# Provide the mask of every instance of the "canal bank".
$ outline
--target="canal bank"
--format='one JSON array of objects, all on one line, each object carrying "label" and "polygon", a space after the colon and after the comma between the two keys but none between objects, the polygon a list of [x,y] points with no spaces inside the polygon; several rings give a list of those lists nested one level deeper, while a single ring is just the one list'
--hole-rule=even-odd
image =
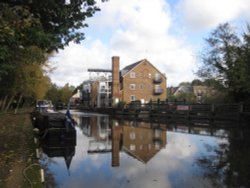
[{"label": "canal bank", "polygon": [[[31,109],[20,109],[17,114],[9,113],[0,114],[0,187],[8,188],[17,187],[25,188],[30,187],[29,179],[32,183],[33,187],[42,187],[40,179],[40,166],[36,165],[38,161],[37,160],[35,152],[35,147],[34,141],[33,130],[30,119],[30,115]],[[29,180],[28,180],[24,177],[26,176]]]}]

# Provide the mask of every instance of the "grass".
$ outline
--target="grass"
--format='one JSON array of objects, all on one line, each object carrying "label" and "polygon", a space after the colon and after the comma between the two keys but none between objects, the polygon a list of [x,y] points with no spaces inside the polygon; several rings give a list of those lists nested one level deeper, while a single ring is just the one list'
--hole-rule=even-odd
[{"label": "grass", "polygon": [[[33,141],[33,130],[30,119],[30,115],[31,109],[21,109],[17,114],[9,113],[0,113],[0,187],[19,187],[23,188],[30,187],[29,182],[25,178],[23,174],[24,169],[33,164],[39,162],[36,158],[35,151],[36,146]],[[28,177],[32,182],[33,186],[38,188],[43,187],[40,180],[40,166],[33,166],[27,169],[26,173]]]}]

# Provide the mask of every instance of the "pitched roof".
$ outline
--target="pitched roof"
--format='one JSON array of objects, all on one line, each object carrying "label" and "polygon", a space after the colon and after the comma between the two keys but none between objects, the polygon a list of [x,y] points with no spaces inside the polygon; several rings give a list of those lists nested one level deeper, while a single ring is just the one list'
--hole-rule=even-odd
[{"label": "pitched roof", "polygon": [[184,85],[182,85],[178,87],[173,94],[173,95],[177,95],[179,93],[193,93],[193,86],[189,86],[188,84],[188,86]]},{"label": "pitched roof", "polygon": [[122,147],[124,152],[125,152],[129,155],[145,164],[151,160],[160,150],[155,150],[152,152],[144,153],[144,155],[141,153],[137,153],[139,152],[129,150],[127,147],[124,146]]},{"label": "pitched roof", "polygon": [[122,74],[122,77],[124,75],[135,67],[139,64],[145,61],[147,59],[142,59],[144,60],[141,60],[135,63],[129,65],[125,67],[121,70]]}]

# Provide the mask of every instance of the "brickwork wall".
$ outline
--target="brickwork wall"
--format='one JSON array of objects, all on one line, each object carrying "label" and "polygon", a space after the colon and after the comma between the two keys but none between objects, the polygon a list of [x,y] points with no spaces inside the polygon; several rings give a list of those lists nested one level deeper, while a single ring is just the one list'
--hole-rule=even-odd
[{"label": "brickwork wall", "polygon": [[120,78],[119,71],[120,73],[119,66],[120,62],[119,61],[119,57],[117,56],[113,56],[112,59],[112,95],[113,103],[116,98],[119,99],[120,99]]},{"label": "brickwork wall", "polygon": [[[131,95],[135,95],[137,101],[138,100],[144,99],[145,102],[149,102],[151,100],[156,100],[160,99],[161,100],[165,100],[167,96],[166,85],[166,77],[159,72],[153,65],[146,60],[145,61],[136,66],[136,67],[125,75],[124,76],[123,81],[122,100],[126,102],[126,103],[130,103],[131,101]],[[159,85],[163,92],[162,93],[158,95],[154,94],[155,85]],[[159,73],[162,80],[160,83],[154,83],[154,78],[156,73]],[[131,79],[131,72],[135,72],[135,77]],[[131,84],[135,84],[135,88],[133,89],[131,88]]]}]

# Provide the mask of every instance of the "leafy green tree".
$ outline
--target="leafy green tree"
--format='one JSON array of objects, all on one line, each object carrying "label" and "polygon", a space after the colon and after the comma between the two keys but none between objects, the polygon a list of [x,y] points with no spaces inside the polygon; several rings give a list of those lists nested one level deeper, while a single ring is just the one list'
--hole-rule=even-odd
[{"label": "leafy green tree", "polygon": [[61,88],[61,98],[62,102],[63,102],[67,104],[69,102],[70,98],[73,94],[73,92],[75,88],[71,86],[70,87],[68,83],[64,85],[65,86]]},{"label": "leafy green tree", "polygon": [[181,86],[191,86],[191,83],[189,82],[182,82],[179,84],[179,88]]},{"label": "leafy green tree", "polygon": [[196,101],[196,96],[192,93],[181,93],[183,92],[179,93],[176,97],[177,101],[184,101],[192,103],[195,103]]},{"label": "leafy green tree", "polygon": [[[80,29],[89,26],[84,22],[87,18],[92,17],[95,12],[101,10],[96,5],[96,0],[70,0],[68,4],[63,0],[3,0],[0,4],[0,9],[2,13],[2,21],[6,26],[2,28],[7,38],[14,36],[14,41],[21,43],[24,47],[32,45],[35,45],[48,51],[55,50],[62,48],[71,41],[80,42],[84,37],[84,33]],[[7,31],[11,31],[9,35]],[[19,30],[19,33],[15,32]]]},{"label": "leafy green tree", "polygon": [[205,84],[200,80],[198,79],[194,79],[191,83],[192,86],[201,86]]},{"label": "leafy green tree", "polygon": [[[0,80],[0,86],[2,89],[0,93],[0,96],[9,101],[2,106],[2,110],[8,110],[10,106],[14,99],[21,102],[23,98],[33,100],[37,98],[44,97],[47,91],[48,85],[50,84],[50,80],[46,75],[44,69],[44,58],[43,51],[36,47],[25,48],[24,53],[28,54],[25,54],[19,59],[19,63],[15,63],[15,69],[10,69],[8,75],[4,77]],[[18,99],[14,98],[18,97]]]},{"label": "leafy green tree", "polygon": [[59,87],[55,84],[51,84],[51,86],[49,88],[45,97],[53,102],[53,104],[57,106],[57,105],[62,104],[67,105],[71,96],[72,96],[75,89],[73,86],[69,86],[69,84],[65,84],[63,87]]},{"label": "leafy green tree", "polygon": [[[90,17],[97,11],[99,11],[95,0],[72,0],[68,1],[60,0],[2,0],[0,3],[0,109],[7,109],[17,95],[26,97],[41,98],[44,96],[49,79],[46,75],[44,69],[42,68],[46,63],[48,55],[59,49],[61,49],[71,41],[79,43],[84,37],[83,28],[87,27],[85,20]],[[37,68],[37,72],[33,70]]]},{"label": "leafy green tree", "polygon": [[211,79],[215,80],[220,87],[222,89],[226,92],[231,99],[231,101],[237,101],[235,102],[243,101],[247,101],[249,97],[250,91],[249,62],[249,56],[248,58],[249,51],[248,47],[249,43],[247,39],[249,39],[249,26],[248,28],[248,32],[244,34],[244,39],[242,42],[241,37],[238,37],[231,26],[227,22],[226,24],[220,25],[212,32],[210,37],[206,41],[207,46],[202,57],[202,65],[197,73],[201,77],[207,79]]},{"label": "leafy green tree", "polygon": [[59,91],[59,87],[55,84],[51,84],[49,87],[47,92],[45,98],[51,100],[54,105],[58,105],[56,104],[62,103],[61,98]]},{"label": "leafy green tree", "polygon": [[85,22],[86,18],[91,17],[95,12],[99,10],[94,0],[70,0],[68,4],[63,0],[4,0],[0,2],[0,78],[7,75],[11,68],[15,68],[14,63],[19,61],[19,57],[23,55],[25,48],[32,46],[36,46],[45,52],[51,52],[62,48],[67,45],[72,41],[79,43],[84,38],[84,34],[81,29],[88,26]]}]

